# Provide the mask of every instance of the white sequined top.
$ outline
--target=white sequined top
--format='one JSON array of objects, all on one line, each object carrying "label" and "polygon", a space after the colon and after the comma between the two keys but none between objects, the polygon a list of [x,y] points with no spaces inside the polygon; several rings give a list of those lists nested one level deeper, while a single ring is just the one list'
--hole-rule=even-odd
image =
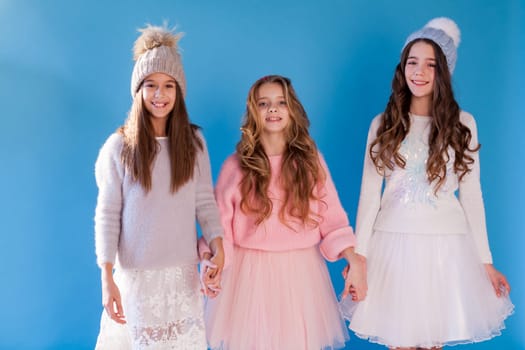
[{"label": "white sequined top", "polygon": [[[492,260],[488,242],[485,219],[485,214],[480,183],[479,152],[470,153],[474,160],[471,172],[464,176],[461,182],[453,170],[454,152],[449,152],[450,159],[448,163],[446,180],[435,195],[435,183],[428,183],[426,171],[426,163],[428,155],[428,141],[431,117],[411,115],[411,124],[409,132],[400,147],[400,153],[407,162],[404,168],[396,167],[385,176],[380,175],[369,155],[370,144],[375,139],[381,116],[380,114],[372,121],[369,131],[363,173],[361,192],[356,223],[357,246],[356,251],[366,257],[369,240],[374,230],[404,233],[427,234],[472,234],[482,262],[491,264]],[[461,112],[460,121],[470,129],[472,134],[471,149],[478,145],[478,140],[475,120],[469,113]],[[459,189],[459,196],[455,195]]]}]

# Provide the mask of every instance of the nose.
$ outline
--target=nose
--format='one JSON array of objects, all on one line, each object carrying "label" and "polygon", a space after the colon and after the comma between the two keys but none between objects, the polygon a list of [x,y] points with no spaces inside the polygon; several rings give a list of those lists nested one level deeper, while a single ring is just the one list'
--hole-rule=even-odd
[{"label": "nose", "polygon": [[414,70],[413,74],[416,75],[423,75],[424,71],[424,66],[422,65],[417,65]]},{"label": "nose", "polygon": [[161,87],[160,87],[156,89],[154,94],[156,98],[157,97],[164,95],[163,94],[163,92]]},{"label": "nose", "polygon": [[273,104],[269,107],[268,111],[269,113],[276,112],[277,112],[277,106],[274,104]]}]

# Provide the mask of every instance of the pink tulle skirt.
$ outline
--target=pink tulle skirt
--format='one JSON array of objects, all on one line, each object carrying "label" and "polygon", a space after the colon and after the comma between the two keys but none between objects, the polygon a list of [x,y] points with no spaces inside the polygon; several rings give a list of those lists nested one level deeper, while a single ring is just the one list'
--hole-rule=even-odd
[{"label": "pink tulle skirt", "polygon": [[319,252],[318,247],[282,252],[269,252],[235,247],[235,253],[230,266],[224,271],[221,294],[216,298],[207,300],[205,312],[206,330],[210,348],[225,350],[246,350],[277,349],[310,350],[343,348],[349,337],[343,320],[338,310],[337,300],[325,262]]},{"label": "pink tulle skirt", "polygon": [[471,236],[464,234],[408,234],[376,231],[372,236],[367,260],[368,276],[368,293],[365,300],[356,304],[347,298],[341,302],[345,317],[351,319],[350,327],[357,335],[370,341],[391,347],[419,347],[426,348],[480,342],[498,335],[504,327],[504,321],[513,311],[514,307],[508,296],[497,297],[483,265],[480,261]]}]

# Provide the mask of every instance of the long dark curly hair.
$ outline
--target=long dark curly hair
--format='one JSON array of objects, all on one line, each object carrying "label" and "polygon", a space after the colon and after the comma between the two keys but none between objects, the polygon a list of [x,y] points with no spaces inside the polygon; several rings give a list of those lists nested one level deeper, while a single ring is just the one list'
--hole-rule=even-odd
[{"label": "long dark curly hair", "polygon": [[427,176],[429,183],[435,182],[435,194],[445,182],[446,176],[447,162],[451,159],[448,152],[450,147],[455,154],[454,163],[454,170],[461,180],[468,173],[474,160],[468,153],[478,151],[480,147],[479,143],[474,149],[469,148],[472,136],[470,129],[460,122],[460,108],[454,97],[451,81],[451,77],[447,64],[446,58],[440,47],[432,40],[421,38],[408,43],[402,52],[400,62],[396,68],[392,83],[392,92],[382,117],[375,139],[371,144],[369,151],[370,156],[379,172],[385,175],[385,169],[393,170],[395,166],[405,167],[406,161],[399,152],[400,146],[410,128],[409,112],[411,103],[411,95],[405,76],[405,68],[410,51],[413,45],[418,42],[425,42],[433,47],[436,61],[431,111],[432,120],[428,143],[429,151],[426,167]]}]

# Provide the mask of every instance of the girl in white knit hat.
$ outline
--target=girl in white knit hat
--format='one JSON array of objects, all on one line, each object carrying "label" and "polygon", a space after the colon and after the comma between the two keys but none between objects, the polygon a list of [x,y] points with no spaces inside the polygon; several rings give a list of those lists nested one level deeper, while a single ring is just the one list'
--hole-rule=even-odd
[{"label": "girl in white knit hat", "polygon": [[186,87],[181,58],[176,46],[181,34],[176,35],[164,27],[147,26],[142,31],[134,46],[135,62],[131,83],[132,106],[125,124],[109,137],[100,151],[95,168],[96,179],[99,190],[95,219],[95,231],[97,262],[101,269],[103,313],[96,349],[207,349],[203,316],[203,304],[198,272],[197,237],[195,219],[199,221],[202,232],[212,251],[213,268],[207,268],[210,275],[220,272],[223,264],[222,237],[223,233],[213,192],[209,159],[205,141],[197,126],[190,123],[184,101]]},{"label": "girl in white knit hat", "polygon": [[355,305],[349,300],[343,301],[343,309],[356,307],[349,326],[358,336],[394,349],[439,348],[443,346],[483,341],[500,334],[505,320],[514,310],[508,295],[510,287],[505,277],[494,268],[486,231],[484,208],[480,185],[479,145],[475,120],[469,113],[460,110],[452,92],[451,75],[455,66],[460,32],[452,20],[439,17],[408,37],[393,79],[391,96],[384,112],[372,121],[368,137],[356,226],[357,243],[356,252],[367,258],[368,294],[364,301]]}]

